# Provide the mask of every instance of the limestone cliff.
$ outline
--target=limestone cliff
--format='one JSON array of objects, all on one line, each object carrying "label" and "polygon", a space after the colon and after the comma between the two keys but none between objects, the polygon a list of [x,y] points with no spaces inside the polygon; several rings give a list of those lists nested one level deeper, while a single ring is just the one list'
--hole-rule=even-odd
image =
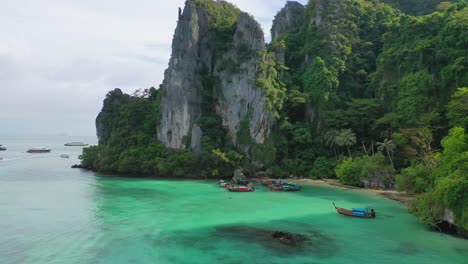
[{"label": "limestone cliff", "polygon": [[[178,25],[175,32],[172,47],[172,53],[168,68],[165,72],[165,76],[163,84],[163,94],[161,102],[161,120],[158,129],[158,138],[167,146],[171,148],[183,148],[182,138],[190,133],[200,134],[198,126],[193,127],[194,121],[200,117],[201,113],[201,98],[200,83],[197,79],[196,76],[200,47],[200,35],[205,34],[203,25],[207,24],[206,17],[200,17],[194,2],[188,1],[183,13],[179,18]],[[194,139],[200,135],[194,135]]]},{"label": "limestone cliff", "polygon": [[297,2],[293,1],[288,1],[285,6],[278,13],[275,17],[271,31],[272,41],[274,41],[278,39],[282,36],[286,34],[295,33],[299,31],[301,27],[303,22],[303,18],[305,9],[303,5]]},{"label": "limestone cliff", "polygon": [[[260,144],[268,134],[273,122],[272,114],[266,108],[264,91],[256,86],[255,82],[257,75],[257,53],[265,49],[263,33],[258,23],[248,14],[242,12],[230,4],[223,1],[195,0],[188,0],[179,18],[172,45],[172,54],[162,87],[161,114],[161,120],[158,129],[158,139],[168,147],[176,149],[192,148],[198,150],[201,146],[201,138],[204,132],[197,121],[204,116],[203,104],[211,104],[216,114],[222,118],[222,122],[233,144],[237,144],[237,134],[239,130],[241,121],[248,115],[250,137]],[[207,78],[213,87],[207,87]]]}]

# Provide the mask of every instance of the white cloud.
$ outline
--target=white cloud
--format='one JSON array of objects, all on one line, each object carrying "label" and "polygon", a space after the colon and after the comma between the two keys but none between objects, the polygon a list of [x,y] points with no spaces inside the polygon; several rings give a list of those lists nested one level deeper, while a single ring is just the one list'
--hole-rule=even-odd
[{"label": "white cloud", "polygon": [[[157,86],[161,83],[170,55],[172,38],[176,25],[178,8],[183,6],[184,0],[161,1],[157,0],[53,0],[44,1],[23,0],[0,0],[0,106],[0,134],[23,132],[28,131],[32,133],[59,133],[64,132],[76,135],[94,135],[94,120],[101,107],[105,95],[109,90],[118,87],[129,93],[138,88]],[[272,20],[277,11],[285,4],[285,0],[268,1],[262,0],[236,0],[232,2],[241,9],[253,15],[262,25],[268,40]]]}]

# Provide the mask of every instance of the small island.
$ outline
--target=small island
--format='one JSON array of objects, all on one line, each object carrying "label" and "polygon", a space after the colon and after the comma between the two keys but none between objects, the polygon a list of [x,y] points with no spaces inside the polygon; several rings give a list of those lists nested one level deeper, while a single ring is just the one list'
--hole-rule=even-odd
[{"label": "small island", "polygon": [[272,41],[266,45],[264,34],[258,22],[250,15],[225,1],[189,0],[180,14],[173,41],[171,58],[160,88],[141,89],[130,95],[116,89],[107,94],[96,122],[99,145],[83,149],[81,166],[91,170],[137,176],[182,177],[192,176],[217,178],[231,176],[238,168],[250,176],[262,171],[275,178],[339,179],[341,184],[363,188],[404,191],[417,197],[408,207],[424,223],[436,229],[466,235],[468,228],[468,134],[468,92],[466,20],[468,9],[465,1],[445,2],[424,11],[429,15],[421,16],[408,15],[389,5],[374,1],[312,1],[306,6],[290,0],[276,15],[271,30]]}]

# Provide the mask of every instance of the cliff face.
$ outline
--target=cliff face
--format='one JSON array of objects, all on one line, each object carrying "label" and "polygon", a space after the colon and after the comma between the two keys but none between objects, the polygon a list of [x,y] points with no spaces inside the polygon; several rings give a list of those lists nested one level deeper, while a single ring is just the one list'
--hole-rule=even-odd
[{"label": "cliff face", "polygon": [[172,53],[168,68],[165,72],[165,76],[163,84],[163,94],[161,104],[161,120],[158,129],[158,139],[162,141],[167,147],[174,148],[183,148],[182,138],[190,133],[194,133],[193,138],[197,138],[200,133],[200,129],[194,124],[194,120],[198,119],[201,115],[201,93],[200,88],[201,84],[197,80],[196,76],[200,45],[200,41],[201,35],[205,34],[203,25],[207,24],[206,17],[200,16],[194,2],[188,1],[183,13],[180,17],[175,33],[172,46]]},{"label": "cliff face", "polygon": [[[199,0],[188,0],[180,17],[175,33],[172,46],[172,54],[163,84],[161,107],[161,120],[158,129],[158,139],[168,147],[176,149],[183,149],[187,147],[198,150],[201,146],[201,139],[204,132],[197,121],[204,116],[203,104],[210,104],[216,115],[220,116],[224,127],[228,132],[233,144],[236,144],[241,121],[248,115],[250,122],[249,127],[250,135],[257,143],[261,143],[269,132],[273,119],[271,113],[266,109],[264,92],[255,86],[255,81],[257,74],[257,53],[265,49],[263,33],[258,23],[249,15],[240,11],[226,2],[218,2]],[[231,16],[234,20],[231,27],[231,21],[222,16]],[[207,79],[212,87],[208,88]]]},{"label": "cliff face", "polygon": [[[240,128],[240,121],[248,116],[249,120],[249,131],[252,138],[257,143],[263,143],[265,137],[268,133],[273,121],[271,113],[266,109],[264,92],[254,84],[257,77],[257,53],[265,49],[263,32],[257,22],[249,15],[245,13],[240,13],[238,17],[237,24],[233,40],[233,45],[221,58],[216,60],[215,67],[215,76],[221,80],[221,96],[218,98],[219,104],[216,110],[223,120],[223,125],[228,129],[228,133],[232,140],[232,143],[237,144],[237,133]],[[231,69],[224,69],[227,63],[234,63],[235,68]]]},{"label": "cliff face", "polygon": [[271,31],[272,41],[278,40],[282,36],[286,34],[295,33],[299,31],[302,25],[303,21],[303,17],[305,9],[303,5],[297,2],[293,1],[288,1],[286,4],[275,17]]}]

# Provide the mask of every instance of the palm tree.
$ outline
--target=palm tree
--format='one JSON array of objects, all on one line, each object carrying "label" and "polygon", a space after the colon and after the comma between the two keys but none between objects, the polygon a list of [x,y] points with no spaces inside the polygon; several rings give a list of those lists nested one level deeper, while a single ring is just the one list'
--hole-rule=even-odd
[{"label": "palm tree", "polygon": [[396,146],[393,142],[393,141],[386,138],[383,142],[379,142],[377,143],[378,147],[378,150],[382,152],[385,150],[389,159],[391,163],[393,168],[394,168],[393,159],[392,161],[393,150],[394,150]]},{"label": "palm tree", "polygon": [[334,151],[335,157],[337,157],[336,148],[336,139],[338,134],[339,134],[338,130],[333,129],[326,132],[323,136],[323,143],[327,146],[332,147]]},{"label": "palm tree", "polygon": [[339,131],[339,132],[336,136],[335,141],[338,146],[342,147],[346,146],[347,149],[350,157],[351,157],[350,146],[351,146],[357,143],[356,134],[350,129],[343,129]]}]

